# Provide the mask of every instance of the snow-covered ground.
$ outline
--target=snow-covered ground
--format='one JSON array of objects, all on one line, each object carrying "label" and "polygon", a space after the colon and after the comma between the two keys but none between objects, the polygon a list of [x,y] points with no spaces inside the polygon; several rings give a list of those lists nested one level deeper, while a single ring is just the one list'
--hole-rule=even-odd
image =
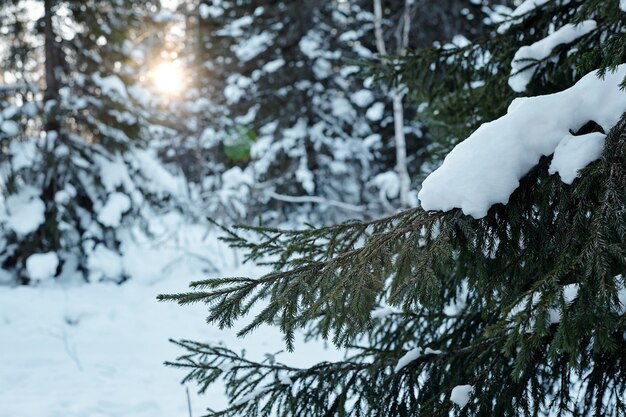
[{"label": "snow-covered ground", "polygon": [[[245,349],[249,357],[260,358],[266,353],[275,353],[285,348],[280,335],[275,329],[263,328],[244,340],[236,338],[234,330],[223,331],[205,324],[206,307],[201,305],[186,307],[155,301],[158,294],[184,291],[189,281],[213,275],[259,275],[262,271],[251,265],[240,265],[234,253],[216,241],[214,233],[207,235],[204,228],[179,228],[175,237],[156,247],[136,244],[126,247],[125,270],[133,276],[127,283],[120,285],[106,283],[62,286],[50,283],[34,287],[0,288],[0,417],[165,417],[188,417],[186,387],[179,384],[185,372],[163,366],[164,361],[174,359],[183,352],[167,340],[183,338],[216,343],[221,341],[230,347]],[[321,343],[300,343],[294,354],[281,354],[281,361],[303,365],[338,357],[337,352],[326,350]],[[194,416],[202,416],[207,406],[218,410],[227,404],[221,386],[212,387],[204,396],[196,396],[195,388],[192,384],[189,388]],[[221,271],[207,272],[208,260]]]}]

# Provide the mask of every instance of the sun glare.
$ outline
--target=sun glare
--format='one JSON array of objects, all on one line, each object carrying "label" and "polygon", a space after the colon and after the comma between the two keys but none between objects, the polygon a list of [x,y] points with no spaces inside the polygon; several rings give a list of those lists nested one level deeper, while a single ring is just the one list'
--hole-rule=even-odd
[{"label": "sun glare", "polygon": [[176,62],[162,62],[153,68],[150,75],[151,81],[156,91],[165,96],[172,97],[181,95],[186,85],[186,77],[184,69]]}]

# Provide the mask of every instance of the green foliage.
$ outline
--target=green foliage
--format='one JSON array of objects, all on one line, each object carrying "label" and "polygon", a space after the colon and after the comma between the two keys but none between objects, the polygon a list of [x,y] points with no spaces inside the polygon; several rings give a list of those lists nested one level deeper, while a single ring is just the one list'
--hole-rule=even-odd
[{"label": "green foliage", "polygon": [[[602,158],[581,171],[581,176],[569,186],[547,171],[552,157],[544,157],[522,180],[506,205],[495,204],[484,218],[474,219],[455,209],[444,213],[412,209],[383,219],[349,222],[327,227],[292,230],[245,226],[225,230],[227,243],[248,253],[246,260],[271,266],[273,271],[259,278],[215,278],[192,283],[188,293],[163,295],[158,299],[186,304],[201,302],[209,305],[208,323],[222,327],[242,326],[240,334],[245,335],[264,324],[280,327],[291,350],[298,331],[310,337],[328,339],[347,352],[345,360],[303,368],[289,367],[272,356],[263,362],[255,362],[229,349],[188,341],[177,342],[186,353],[169,365],[190,370],[185,381],[197,381],[202,391],[219,379],[226,382],[231,405],[223,411],[209,411],[209,416],[449,416],[623,416],[626,412],[623,394],[626,389],[626,316],[622,298],[626,292],[626,115],[607,135]],[[387,68],[388,75],[409,86],[415,97],[427,100],[430,129],[439,135],[438,150],[443,152],[482,123],[502,115],[515,94],[507,87],[511,61],[517,49],[547,36],[550,22],[556,26],[593,17],[600,28],[570,44],[555,49],[550,59],[532,64],[538,68],[526,94],[544,94],[568,88],[590,68],[608,70],[623,62],[623,21],[616,1],[554,1],[527,14],[501,34],[496,31],[484,41],[461,48],[436,48],[417,51],[398,68]],[[474,389],[470,402],[461,410],[448,399],[453,386],[471,384]],[[399,370],[394,367],[411,348],[423,348],[423,354]],[[386,314],[373,314],[379,306],[392,305]]]},{"label": "green foliage", "polygon": [[[582,0],[562,1],[551,1],[519,18],[504,21],[512,23],[508,30],[498,32],[495,27],[491,35],[462,47],[450,45],[421,49],[411,54],[396,65],[383,68],[384,75],[408,86],[411,94],[416,101],[429,103],[421,116],[429,128],[429,132],[434,142],[433,152],[443,157],[461,140],[465,138],[481,124],[499,117],[505,113],[509,103],[518,95],[531,96],[556,92],[572,85],[583,76],[593,70],[611,71],[626,60],[626,21],[617,0]],[[516,94],[508,85],[512,59],[520,47],[533,44],[568,23],[577,23],[590,19],[597,22],[596,29],[570,43],[555,47],[551,54],[541,61],[530,60],[520,71],[529,68],[534,68],[534,75],[524,94]]]},{"label": "green foliage", "polygon": [[[241,227],[255,238],[247,239],[232,231],[226,239],[234,246],[248,249],[249,260],[269,259],[275,271],[258,279],[239,278],[211,279],[191,284],[193,292],[159,297],[183,304],[203,302],[211,306],[208,322],[229,328],[259,303],[264,307],[240,333],[245,334],[264,323],[281,327],[290,347],[296,330],[307,330],[310,336],[331,338],[337,346],[348,348],[352,355],[342,363],[324,364],[308,369],[296,369],[278,364],[254,364],[228,350],[190,342],[180,343],[189,352],[172,365],[190,367],[189,380],[197,380],[204,387],[218,377],[226,377],[234,406],[216,416],[262,415],[275,405],[282,415],[445,415],[454,407],[446,398],[452,386],[471,383],[479,400],[468,405],[467,415],[531,416],[542,410],[570,410],[573,416],[616,415],[625,412],[620,395],[626,387],[624,323],[617,291],[625,286],[626,250],[626,119],[609,133],[603,159],[585,170],[583,177],[570,186],[547,174],[550,158],[545,158],[524,180],[507,205],[495,205],[486,218],[477,220],[455,211],[447,213],[426,213],[417,208],[385,219],[298,231]],[[443,352],[423,356],[399,372],[391,371],[408,346],[429,347]],[[403,312],[372,320],[371,312],[381,302],[400,307]],[[563,286],[578,283],[579,295],[573,302],[565,304]],[[285,372],[294,384],[290,387],[277,380],[276,372]],[[262,388],[255,401],[235,402]],[[560,323],[549,320],[556,311],[561,315]],[[570,379],[577,380],[583,385],[574,389]]]}]

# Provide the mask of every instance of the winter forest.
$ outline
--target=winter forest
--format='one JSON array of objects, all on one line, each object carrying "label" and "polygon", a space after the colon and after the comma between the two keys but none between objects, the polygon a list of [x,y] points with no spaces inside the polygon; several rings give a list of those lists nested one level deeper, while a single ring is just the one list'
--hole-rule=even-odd
[{"label": "winter forest", "polygon": [[626,0],[0,0],[0,417],[621,417],[626,415]]}]

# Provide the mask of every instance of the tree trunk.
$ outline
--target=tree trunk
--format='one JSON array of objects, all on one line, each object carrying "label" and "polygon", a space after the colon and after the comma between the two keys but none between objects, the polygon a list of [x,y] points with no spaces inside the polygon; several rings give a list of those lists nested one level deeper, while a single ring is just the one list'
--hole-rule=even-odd
[{"label": "tree trunk", "polygon": [[[403,95],[402,86],[397,86],[392,89],[391,93],[393,105],[394,125],[396,156],[396,170],[399,177],[400,185],[400,202],[401,208],[406,208],[410,206],[411,202],[409,197],[411,182],[407,164],[406,138],[404,131],[404,116]],[[397,54],[401,56],[406,55],[408,44],[411,20],[410,15],[412,0],[405,0],[405,5],[401,23],[398,27],[397,38]],[[387,54],[382,27],[382,18],[383,20],[381,0],[374,0],[375,30],[376,43],[379,55],[386,61],[385,55]]]},{"label": "tree trunk", "polygon": [[46,89],[44,94],[45,118],[45,124],[44,128],[46,132],[54,131],[58,133],[60,126],[58,114],[56,110],[58,106],[59,90],[59,86],[57,77],[58,57],[58,50],[56,45],[55,36],[52,20],[53,15],[52,6],[53,0],[44,0],[44,22],[45,28],[44,30],[45,42],[44,46],[45,50],[45,63],[44,67],[46,84]]},{"label": "tree trunk", "polygon": [[381,0],[374,0],[375,28],[375,35],[378,52],[383,57],[387,54],[386,49],[382,27],[383,14]]},{"label": "tree trunk", "polygon": [[407,164],[406,138],[404,132],[404,116],[403,95],[399,87],[393,89],[393,102],[394,124],[396,151],[396,169],[398,173],[400,182],[400,203],[402,208],[406,208],[410,206],[410,184],[411,182]]},{"label": "tree trunk", "polygon": [[[406,139],[404,131],[404,123],[403,86],[395,86],[393,93],[394,124],[396,147],[396,157],[397,169],[400,180],[400,203],[402,208],[406,208],[410,206],[410,184],[411,182],[407,164]],[[405,56],[407,52],[411,22],[410,11],[413,0],[405,0],[405,4],[401,27],[398,38],[398,55]]]},{"label": "tree trunk", "polygon": [[57,217],[57,209],[54,199],[57,190],[57,164],[55,152],[57,144],[60,139],[61,127],[59,109],[59,91],[60,87],[58,78],[59,64],[59,51],[56,42],[52,19],[54,14],[52,7],[53,0],[44,0],[44,37],[45,61],[44,66],[46,85],[43,101],[44,101],[44,130],[46,134],[44,146],[44,163],[45,175],[41,197],[45,205],[45,222],[39,229],[38,233],[41,247],[46,250],[58,250],[60,246]]}]

